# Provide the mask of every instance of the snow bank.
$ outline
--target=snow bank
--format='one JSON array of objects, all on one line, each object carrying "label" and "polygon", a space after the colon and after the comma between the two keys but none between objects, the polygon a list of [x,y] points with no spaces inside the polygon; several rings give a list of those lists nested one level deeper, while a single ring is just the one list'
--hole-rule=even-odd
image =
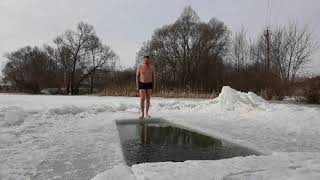
[{"label": "snow bank", "polygon": [[[255,109],[262,110],[266,108],[267,102],[262,98],[251,92],[247,93],[241,92],[233,89],[228,86],[224,86],[221,92],[217,98],[208,100],[201,100],[193,101],[195,100],[178,99],[172,100],[166,99],[165,101],[161,100],[160,101],[156,98],[152,99],[151,110],[158,112],[210,112],[219,110],[238,111],[250,111]],[[128,99],[127,101],[115,102],[106,102],[92,105],[88,106],[81,105],[65,105],[49,109],[49,113],[52,115],[65,115],[70,114],[74,115],[86,112],[95,114],[103,112],[117,112],[121,111],[134,112],[140,112],[139,100],[136,98],[134,99]]]},{"label": "snow bank", "polygon": [[[16,96],[2,96],[2,99],[7,100],[11,103],[11,107],[15,106],[22,107],[25,112],[34,112],[45,111],[50,115],[75,115],[83,113],[90,113],[95,114],[105,112],[140,112],[139,98],[117,97],[90,97],[81,96],[77,97],[69,96],[20,96],[24,99],[23,101]],[[221,91],[221,92],[217,98],[208,100],[173,99],[154,98],[152,99],[151,110],[157,112],[210,112],[222,110],[235,111],[248,111],[256,109],[262,110],[266,108],[266,104],[268,104],[264,99],[251,92],[247,93],[240,92],[233,89],[228,86],[224,86]],[[19,124],[23,122],[23,119],[16,111],[10,114],[9,113],[7,118],[11,119],[9,125]]]},{"label": "snow bank", "polygon": [[219,106],[220,104],[221,109],[229,110],[233,110],[244,109],[251,110],[257,108],[261,108],[267,104],[267,101],[266,101],[261,97],[251,92],[246,93],[238,91],[229,87],[230,86],[223,86],[222,90],[217,99]]},{"label": "snow bank", "polygon": [[228,86],[224,86],[221,91],[218,97],[212,100],[196,101],[187,101],[175,100],[173,101],[156,103],[154,108],[158,111],[163,112],[167,111],[194,112],[210,112],[219,110],[236,111],[244,111],[259,110],[263,110],[267,108],[268,102],[261,97],[256,95],[255,93],[250,92],[246,93],[235,90]]}]

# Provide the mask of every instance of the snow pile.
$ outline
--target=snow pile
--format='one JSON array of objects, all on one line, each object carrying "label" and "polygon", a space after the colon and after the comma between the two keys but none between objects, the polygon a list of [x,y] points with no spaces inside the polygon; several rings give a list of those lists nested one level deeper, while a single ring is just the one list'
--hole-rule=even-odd
[{"label": "snow pile", "polygon": [[164,112],[168,111],[183,112],[209,112],[222,110],[235,111],[250,111],[256,109],[262,110],[268,108],[267,106],[268,102],[261,97],[251,92],[246,93],[235,90],[228,86],[224,86],[221,91],[221,92],[217,98],[211,100],[195,101],[184,101],[178,100],[162,102],[156,103],[154,107],[156,111]]},{"label": "snow pile", "polygon": [[44,89],[40,91],[42,92],[40,93],[47,95],[51,95],[50,91],[48,89]]},{"label": "snow pile", "polygon": [[224,86],[221,92],[217,98],[218,104],[220,105],[221,109],[228,110],[238,110],[242,109],[251,110],[256,108],[260,108],[260,109],[267,104],[267,101],[262,98],[263,97],[258,96],[254,93],[250,92],[246,93],[238,91],[229,87],[230,86]]}]

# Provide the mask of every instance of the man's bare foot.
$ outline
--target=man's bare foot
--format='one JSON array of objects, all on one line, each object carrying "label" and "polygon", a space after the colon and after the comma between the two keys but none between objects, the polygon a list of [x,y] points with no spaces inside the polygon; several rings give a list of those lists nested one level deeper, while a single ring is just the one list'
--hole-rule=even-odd
[{"label": "man's bare foot", "polygon": [[151,118],[151,116],[150,115],[146,115],[146,118]]},{"label": "man's bare foot", "polygon": [[144,116],[140,116],[139,119],[144,119]]}]

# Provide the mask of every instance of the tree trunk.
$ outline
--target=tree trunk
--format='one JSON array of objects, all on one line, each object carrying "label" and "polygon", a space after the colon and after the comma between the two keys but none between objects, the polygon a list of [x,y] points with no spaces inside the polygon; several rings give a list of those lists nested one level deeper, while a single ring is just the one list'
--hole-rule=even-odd
[{"label": "tree trunk", "polygon": [[90,93],[93,94],[94,82],[94,76],[95,74],[94,71],[91,77],[91,80]]}]

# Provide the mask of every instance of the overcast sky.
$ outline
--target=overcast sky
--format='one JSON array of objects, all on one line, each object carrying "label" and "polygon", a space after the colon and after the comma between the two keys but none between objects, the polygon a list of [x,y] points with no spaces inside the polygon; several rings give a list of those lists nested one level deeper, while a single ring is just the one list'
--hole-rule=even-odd
[{"label": "overcast sky", "polygon": [[[150,39],[154,29],[170,23],[174,22],[181,13],[184,7],[191,5],[194,10],[198,13],[202,21],[208,21],[214,16],[225,23],[231,31],[235,32],[240,30],[242,26],[253,36],[260,32],[265,25],[269,22],[273,24],[286,24],[290,20],[298,21],[301,25],[309,24],[318,40],[320,36],[320,0],[270,0],[270,21],[266,20],[268,9],[268,0],[160,0],[156,1],[152,0],[0,0],[0,64],[4,64],[6,60],[3,56],[4,53],[16,50],[21,47],[28,45],[41,45],[45,43],[50,44],[55,37],[68,29],[74,29],[76,25],[79,21],[84,21],[94,25],[97,33],[104,43],[110,46],[120,57],[121,63],[123,67],[129,67],[134,65],[136,53],[144,41]],[[311,65],[311,71],[320,74],[320,53],[317,52]]]}]

